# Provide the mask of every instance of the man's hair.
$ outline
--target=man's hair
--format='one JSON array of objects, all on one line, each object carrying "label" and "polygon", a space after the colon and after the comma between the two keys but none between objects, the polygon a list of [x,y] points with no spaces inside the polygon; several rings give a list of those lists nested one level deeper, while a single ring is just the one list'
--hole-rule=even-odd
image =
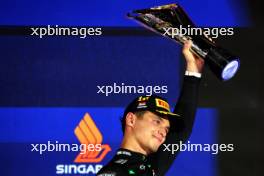
[{"label": "man's hair", "polygon": [[[125,131],[126,121],[126,117],[127,113],[122,117],[120,118],[122,129],[123,135]],[[147,112],[145,111],[135,111],[137,112],[132,112],[139,118],[140,118]]]}]

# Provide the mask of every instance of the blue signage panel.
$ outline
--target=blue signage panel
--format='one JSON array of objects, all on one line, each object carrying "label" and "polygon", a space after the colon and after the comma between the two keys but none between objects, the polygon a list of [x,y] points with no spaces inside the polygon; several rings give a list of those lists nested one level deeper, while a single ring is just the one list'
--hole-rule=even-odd
[{"label": "blue signage panel", "polygon": [[[14,0],[2,1],[0,8],[0,25],[53,25],[76,26],[138,26],[134,22],[126,18],[127,13],[135,9],[147,8],[158,5],[164,5],[176,2],[169,0],[151,1],[147,0],[135,1],[130,0],[124,1],[120,0],[114,1],[100,0],[102,1],[89,1],[85,0],[73,1],[65,1],[59,0],[55,1],[49,0],[43,1],[25,0],[23,1]],[[194,1],[178,0],[177,3],[181,4],[186,11],[197,25],[202,26],[247,26],[249,23],[247,5],[245,1],[236,1],[216,0],[218,1],[204,0]]]},{"label": "blue signage panel", "polygon": [[[0,144],[1,167],[3,167],[4,175],[8,176],[23,175],[32,176],[37,175],[41,176],[62,175],[93,175],[106,163],[110,160],[120,145],[122,137],[120,118],[123,112],[123,108],[111,107],[58,108],[36,108],[32,107],[24,108],[0,108]],[[182,151],[178,156],[173,165],[167,174],[168,176],[179,175],[191,175],[212,176],[216,175],[216,165],[215,156],[212,152],[190,151]],[[202,108],[197,111],[196,119],[192,135],[187,144],[212,144],[217,143],[217,113],[216,109]],[[80,128],[88,140],[93,137],[98,140],[102,136],[102,147],[103,151],[93,158],[92,152],[83,159],[76,159],[80,152],[75,150],[73,146],[81,143],[81,135],[76,131]],[[59,148],[62,144],[68,144],[70,151]],[[86,127],[95,136],[91,137],[85,130]],[[85,122],[86,126],[82,126],[82,122]]]}]

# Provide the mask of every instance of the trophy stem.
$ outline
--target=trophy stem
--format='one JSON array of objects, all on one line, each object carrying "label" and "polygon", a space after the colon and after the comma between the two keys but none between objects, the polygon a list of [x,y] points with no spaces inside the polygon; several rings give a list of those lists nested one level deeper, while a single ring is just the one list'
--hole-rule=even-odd
[{"label": "trophy stem", "polygon": [[218,46],[202,33],[201,35],[188,34],[188,33],[183,34],[179,29],[186,28],[195,28],[194,24],[188,16],[180,6],[179,4],[171,4],[167,5],[159,6],[147,9],[135,10],[127,16],[136,20],[146,28],[173,40],[180,44],[184,44],[186,40],[192,40],[193,43],[191,47],[191,51],[195,54],[204,59],[207,64],[215,75],[221,80],[225,81],[231,79],[235,75],[238,70],[239,66],[239,59],[231,54],[226,50]]}]

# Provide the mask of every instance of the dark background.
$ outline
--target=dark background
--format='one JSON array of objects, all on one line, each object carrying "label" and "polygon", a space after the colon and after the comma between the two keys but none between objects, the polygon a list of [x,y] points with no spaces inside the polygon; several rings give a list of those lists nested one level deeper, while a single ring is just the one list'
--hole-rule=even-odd
[{"label": "dark background", "polygon": [[219,175],[241,175],[245,176],[252,175],[263,175],[264,153],[263,149],[264,145],[263,138],[264,131],[263,125],[264,121],[263,116],[263,108],[264,76],[263,43],[263,19],[264,15],[262,7],[264,6],[262,1],[248,1],[250,12],[252,23],[253,21],[252,27],[248,28],[239,28],[235,33],[235,35],[227,39],[218,41],[223,46],[230,48],[241,57],[241,66],[237,75],[232,81],[223,83],[218,81],[210,74],[205,74],[208,76],[203,81],[201,92],[200,106],[212,106],[219,107],[220,111],[220,123],[219,133],[220,143],[234,143],[236,147],[235,152],[229,153],[221,153],[219,159]]},{"label": "dark background", "polygon": [[[263,125],[264,121],[263,116],[263,87],[264,64],[263,55],[263,15],[264,17],[262,1],[248,1],[250,18],[252,25],[249,27],[236,27],[234,36],[217,39],[217,43],[232,51],[241,58],[241,66],[239,71],[235,77],[231,80],[226,82],[221,82],[214,77],[210,70],[206,69],[202,80],[199,107],[215,107],[219,109],[220,114],[218,131],[219,143],[233,143],[235,146],[235,151],[226,153],[224,152],[220,153],[218,159],[218,174],[221,176],[229,176],[238,175],[243,176],[254,175],[258,176],[263,175],[264,155],[263,149],[264,145],[262,134],[264,134]],[[72,98],[61,100],[60,97],[55,97],[53,103],[49,104],[50,101],[43,98],[49,92],[36,92],[42,95],[42,99],[27,98],[27,102],[13,101],[20,94],[18,86],[16,94],[10,94],[10,89],[14,84],[2,80],[8,80],[9,74],[2,69],[1,73],[2,79],[1,84],[2,88],[0,102],[1,106],[85,106],[85,99],[81,100]],[[11,32],[9,28],[1,27],[1,37],[5,38],[6,32],[8,37],[10,37],[10,33],[21,35],[26,32],[18,27],[11,27]],[[29,89],[23,93],[25,98],[35,94]],[[71,89],[63,87],[65,92],[71,94]],[[239,0],[232,0],[233,4],[239,4]],[[138,35],[150,34],[144,31]],[[168,44],[171,50],[173,50],[173,44]],[[23,40],[18,40],[23,46]],[[85,86],[79,89],[85,91]],[[117,104],[123,104],[121,99]],[[42,89],[41,84],[38,89]],[[108,35],[113,37],[116,35]],[[70,50],[67,54],[71,54]],[[48,75],[51,77],[54,75]]]}]

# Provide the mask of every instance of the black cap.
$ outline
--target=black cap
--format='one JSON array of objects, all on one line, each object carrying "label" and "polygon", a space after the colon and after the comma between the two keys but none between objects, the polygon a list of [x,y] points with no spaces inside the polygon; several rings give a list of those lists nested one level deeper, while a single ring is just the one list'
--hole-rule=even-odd
[{"label": "black cap", "polygon": [[170,111],[170,107],[166,99],[163,98],[156,95],[153,95],[149,96],[142,96],[135,98],[126,108],[123,117],[121,121],[123,122],[124,121],[127,114],[127,113],[132,112],[132,113],[142,111],[149,111],[154,113],[160,116],[160,117],[168,119],[170,122],[170,132],[180,132],[184,129],[185,125],[183,117],[182,117],[178,114],[173,113]]},{"label": "black cap", "polygon": [[127,107],[124,113],[124,116],[129,112],[145,111],[149,111],[154,113],[162,117],[166,116],[170,121],[170,118],[178,118],[181,116],[170,111],[170,107],[166,99],[163,98],[156,95],[152,95],[150,96],[142,96],[138,97],[131,102]]}]

